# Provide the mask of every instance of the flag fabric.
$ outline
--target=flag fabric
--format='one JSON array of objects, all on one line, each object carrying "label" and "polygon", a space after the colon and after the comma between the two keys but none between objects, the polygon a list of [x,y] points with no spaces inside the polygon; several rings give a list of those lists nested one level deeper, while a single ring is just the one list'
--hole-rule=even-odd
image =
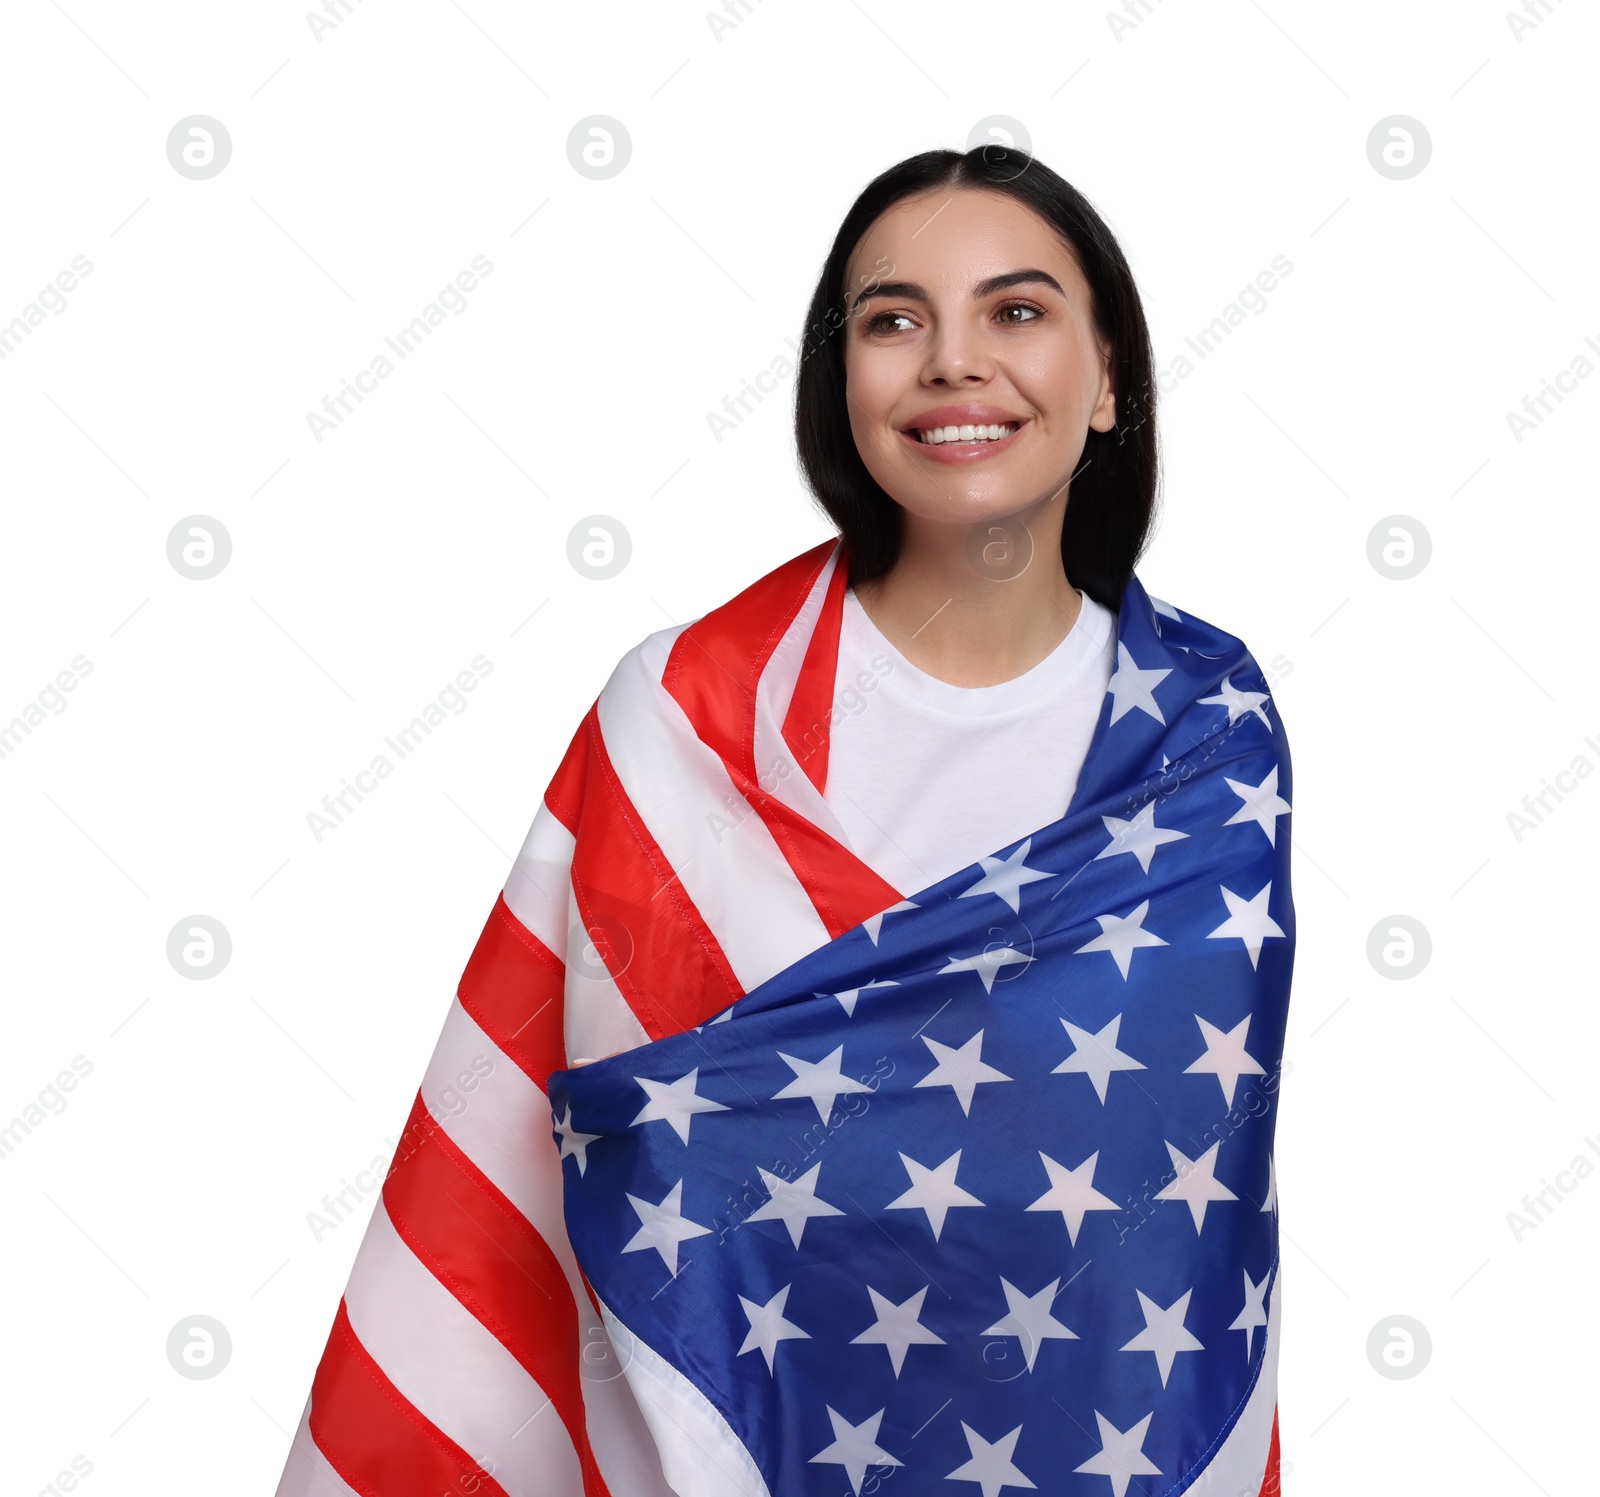
[{"label": "flag fabric", "polygon": [[279,1496],[838,1497],[876,1491],[1254,1496],[1278,1491],[1277,1365],[1281,1302],[1273,1139],[1295,936],[1289,873],[1290,759],[1264,674],[1240,640],[1127,584],[1117,617],[1117,665],[1067,814],[924,890],[895,890],[850,852],[823,795],[846,569],[841,541],[798,555],[701,619],[651,636],[623,658],[573,738],[468,964],[346,1287],[279,1488]]}]

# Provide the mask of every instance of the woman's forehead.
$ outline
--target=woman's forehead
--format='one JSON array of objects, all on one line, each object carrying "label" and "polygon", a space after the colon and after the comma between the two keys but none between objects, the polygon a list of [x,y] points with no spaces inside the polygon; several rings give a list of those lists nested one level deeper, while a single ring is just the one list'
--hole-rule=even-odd
[{"label": "woman's forehead", "polygon": [[852,281],[852,272],[885,257],[894,269],[875,268],[880,279],[915,280],[932,289],[935,284],[960,288],[1031,263],[1058,273],[1063,265],[1076,271],[1076,261],[1056,230],[1026,205],[1003,193],[960,187],[919,194],[890,206],[864,233],[846,264],[846,282]]}]

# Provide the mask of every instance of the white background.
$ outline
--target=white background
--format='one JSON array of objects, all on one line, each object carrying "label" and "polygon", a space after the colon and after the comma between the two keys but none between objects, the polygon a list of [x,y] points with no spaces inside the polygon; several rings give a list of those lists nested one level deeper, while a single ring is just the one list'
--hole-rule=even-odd
[{"label": "white background", "polygon": [[[14,0],[2,12],[0,324],[18,316],[80,254],[93,269],[0,363],[0,489],[5,499],[0,724],[83,657],[93,668],[0,763],[6,1028],[0,1051],[0,1125],[81,1055],[93,1070],[0,1160],[5,1245],[3,1490],[36,1494],[77,1456],[89,1493],[272,1492],[372,1202],[316,1241],[306,1217],[398,1135],[459,975],[561,752],[618,657],[647,632],[696,616],[830,532],[796,475],[787,380],[719,443],[706,416],[789,349],[838,220],[873,174],[1003,113],[1104,213],[1136,271],[1162,369],[1279,254],[1294,266],[1266,303],[1164,400],[1164,518],[1138,574],[1151,592],[1292,663],[1275,688],[1293,749],[1298,957],[1277,1157],[1287,1286],[1281,1432],[1291,1494],[1592,1491],[1595,1181],[1583,1179],[1517,1239],[1507,1214],[1600,1140],[1595,977],[1587,956],[1600,780],[1585,777],[1518,841],[1506,817],[1580,756],[1600,765],[1592,628],[1597,379],[1587,379],[1519,442],[1506,417],[1600,338],[1595,269],[1594,10],[1560,0],[1518,40],[1501,4],[1165,0],[1119,38],[1096,5],[961,6],[918,0],[756,0],[718,40],[699,4],[523,7],[497,0],[362,0],[318,42],[298,6]],[[306,819],[479,654],[494,666],[467,704],[319,843]],[[479,254],[494,264],[466,304],[320,443],[306,419]],[[634,556],[613,581],[585,580],[567,562],[566,535],[594,512],[623,522]],[[591,113],[620,119],[634,146],[625,171],[593,182],[568,165],[568,131]],[[198,912],[228,928],[233,957],[211,981],[185,980],[166,959],[168,931]],[[166,1361],[168,1330],[199,1313],[228,1328],[232,1360],[215,1379],[185,1380]],[[220,119],[234,147],[225,171],[195,182],[168,164],[167,133],[192,113]],[[168,564],[167,533],[194,513],[219,519],[233,538],[229,566],[200,583]],[[1397,182],[1368,163],[1368,132],[1394,113],[1419,119],[1433,140],[1427,169]],[[1400,1313],[1428,1328],[1432,1359],[1409,1380],[1380,1377],[1365,1350],[1373,1326]],[[1396,913],[1427,928],[1432,960],[1401,982],[1368,961],[1368,934]],[[1368,560],[1372,528],[1399,513],[1432,537],[1428,566],[1396,582]]]}]

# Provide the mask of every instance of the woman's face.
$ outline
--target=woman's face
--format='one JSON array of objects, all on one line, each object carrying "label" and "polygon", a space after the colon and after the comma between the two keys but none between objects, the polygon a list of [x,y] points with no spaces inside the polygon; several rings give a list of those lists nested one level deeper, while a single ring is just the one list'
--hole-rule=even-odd
[{"label": "woman's face", "polygon": [[[1094,332],[1089,289],[1068,247],[1051,226],[1007,194],[970,188],[934,191],[903,200],[884,212],[857,244],[846,270],[845,356],[849,418],[858,449],[872,478],[912,516],[934,523],[972,523],[1008,516],[1061,494],[1081,460],[1088,427],[1107,432],[1115,422],[1115,402],[1108,365],[1110,349]],[[1014,428],[999,440],[982,441],[969,427],[992,428],[999,424]],[[920,431],[953,427],[957,438],[930,445]]]}]

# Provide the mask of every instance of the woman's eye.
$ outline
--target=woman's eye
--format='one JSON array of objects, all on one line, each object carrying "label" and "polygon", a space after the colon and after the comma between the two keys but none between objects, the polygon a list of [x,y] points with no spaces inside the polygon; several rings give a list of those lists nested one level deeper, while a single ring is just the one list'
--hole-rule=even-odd
[{"label": "woman's eye", "polygon": [[870,333],[885,331],[895,331],[899,329],[887,329],[880,325],[886,320],[893,320],[905,322],[911,321],[905,314],[889,312],[882,312],[870,318],[865,329]]},{"label": "woman's eye", "polygon": [[1043,315],[1041,310],[1028,304],[1018,303],[1011,303],[1001,308],[998,315],[1004,317],[1005,313],[1016,312],[1024,312],[1032,314],[1025,318],[1015,319],[1011,325],[1019,325],[1023,322],[1034,320],[1039,316]]}]

